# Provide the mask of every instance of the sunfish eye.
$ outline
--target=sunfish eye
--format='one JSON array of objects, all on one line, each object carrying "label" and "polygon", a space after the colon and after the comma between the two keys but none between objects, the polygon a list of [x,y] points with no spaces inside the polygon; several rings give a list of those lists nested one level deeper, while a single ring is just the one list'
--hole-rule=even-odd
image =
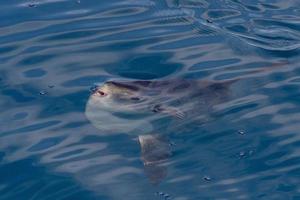
[{"label": "sunfish eye", "polygon": [[104,92],[100,90],[99,89],[96,93],[102,97],[106,96],[108,94]]}]

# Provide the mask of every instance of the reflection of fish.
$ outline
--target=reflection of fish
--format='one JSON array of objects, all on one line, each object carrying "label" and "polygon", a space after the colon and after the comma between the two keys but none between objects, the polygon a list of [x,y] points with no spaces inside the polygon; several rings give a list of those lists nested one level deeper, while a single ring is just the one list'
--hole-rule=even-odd
[{"label": "reflection of fish", "polygon": [[146,172],[152,182],[157,183],[166,175],[166,170],[163,161],[167,160],[171,154],[170,146],[162,133],[170,126],[172,121],[176,120],[175,126],[182,125],[191,120],[193,121],[202,114],[207,114],[212,106],[225,101],[229,95],[229,87],[234,81],[215,82],[192,80],[172,79],[174,80],[140,81],[109,81],[100,86],[96,87],[88,100],[86,108],[86,115],[93,125],[107,134],[118,133],[124,133],[137,136],[141,147],[142,157]]}]

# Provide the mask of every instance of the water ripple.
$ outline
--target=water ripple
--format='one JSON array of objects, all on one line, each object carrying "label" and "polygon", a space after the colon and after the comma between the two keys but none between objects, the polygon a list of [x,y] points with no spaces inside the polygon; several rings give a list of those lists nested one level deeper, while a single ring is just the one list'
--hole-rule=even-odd
[{"label": "water ripple", "polygon": [[[124,0],[96,1],[88,0],[31,0],[26,1],[16,0],[8,3],[0,2],[0,16],[4,19],[0,23],[0,110],[0,183],[1,199],[28,199],[32,200],[69,199],[168,199],[180,200],[197,199],[298,199],[300,190],[298,182],[300,169],[299,102],[299,49],[300,45],[299,2],[295,0],[282,1],[262,0],[247,1],[233,0]],[[173,152],[171,158],[161,166],[168,170],[167,175],[159,185],[152,185],[146,177],[137,138],[131,133],[123,134],[119,132],[112,134],[94,127],[84,114],[92,87],[112,79],[174,80],[191,79],[200,79],[203,83],[228,80],[233,82],[228,91],[228,98],[206,100],[201,113],[188,120],[175,120],[170,127],[154,131],[167,132]],[[217,88],[202,92],[208,97],[216,92]],[[135,125],[129,120],[126,125]]]}]

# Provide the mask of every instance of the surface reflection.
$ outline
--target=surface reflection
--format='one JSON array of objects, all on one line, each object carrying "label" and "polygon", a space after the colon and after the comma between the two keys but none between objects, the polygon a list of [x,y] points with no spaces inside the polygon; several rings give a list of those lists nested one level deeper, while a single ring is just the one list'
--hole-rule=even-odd
[{"label": "surface reflection", "polygon": [[[96,2],[92,0],[69,1],[59,0],[36,0],[32,1],[14,0],[0,3],[0,67],[0,199],[18,200],[23,199],[37,200],[58,199],[70,200],[79,199],[112,199],[149,200],[166,198],[175,200],[194,199],[299,199],[299,194],[299,99],[299,2],[295,0],[282,1],[276,0],[255,0],[251,1],[227,0],[123,0],[115,0]],[[84,115],[93,99],[88,89],[94,84],[100,87],[111,81],[122,81],[143,91],[141,95],[108,104],[93,102],[94,119],[90,120]],[[229,80],[238,80],[229,84],[223,84]],[[147,82],[155,84],[151,90]],[[135,82],[142,79],[144,86]],[[129,113],[133,108],[137,113]]]}]

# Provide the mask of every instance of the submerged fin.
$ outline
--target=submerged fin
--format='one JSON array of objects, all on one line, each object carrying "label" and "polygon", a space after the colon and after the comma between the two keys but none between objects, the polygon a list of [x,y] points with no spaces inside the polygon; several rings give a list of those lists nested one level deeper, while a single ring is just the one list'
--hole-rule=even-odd
[{"label": "submerged fin", "polygon": [[164,166],[164,161],[166,161],[171,155],[171,149],[169,143],[166,139],[161,136],[155,135],[143,135],[139,136],[139,141],[141,148],[141,155],[144,166],[145,171],[148,177],[153,184],[157,184],[163,180],[166,176],[167,174],[167,170],[165,164]]},{"label": "submerged fin", "polygon": [[155,105],[152,109],[152,112],[158,113],[162,113],[175,117],[179,119],[184,119],[185,117],[185,113],[181,111],[181,110],[174,107],[168,106],[159,105]]},{"label": "submerged fin", "polygon": [[153,185],[158,185],[167,175],[167,167],[161,164],[146,164],[148,165],[144,165],[144,169],[145,173],[149,180]]}]

